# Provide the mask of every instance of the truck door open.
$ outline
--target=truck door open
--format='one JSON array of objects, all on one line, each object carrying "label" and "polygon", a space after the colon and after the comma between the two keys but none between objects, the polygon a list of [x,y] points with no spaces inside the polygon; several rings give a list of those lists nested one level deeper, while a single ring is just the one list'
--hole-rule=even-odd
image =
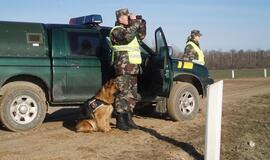
[{"label": "truck door open", "polygon": [[169,96],[170,89],[172,82],[172,68],[171,61],[169,55],[169,50],[163,32],[161,28],[159,28],[155,31],[156,51],[154,52],[150,49],[148,49],[144,44],[142,47],[146,48],[141,50],[143,54],[143,61],[142,68],[143,72],[142,74],[138,76],[138,91],[142,98],[142,101],[147,101],[150,99],[154,99],[158,96],[165,97]]},{"label": "truck door open", "polygon": [[169,96],[170,88],[172,84],[172,66],[169,54],[169,49],[163,32],[161,28],[158,28],[155,32],[155,37],[156,51],[158,62],[156,67],[159,69],[160,77],[157,78],[160,78],[160,83],[157,83],[155,84],[157,89],[157,95],[162,96]]}]

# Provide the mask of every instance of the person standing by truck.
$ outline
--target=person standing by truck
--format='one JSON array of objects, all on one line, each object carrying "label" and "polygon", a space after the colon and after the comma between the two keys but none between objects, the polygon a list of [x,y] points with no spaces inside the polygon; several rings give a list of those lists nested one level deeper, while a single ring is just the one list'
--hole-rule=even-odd
[{"label": "person standing by truck", "polygon": [[142,61],[140,49],[139,41],[143,40],[146,34],[146,22],[141,16],[137,16],[129,13],[128,9],[120,9],[116,11],[116,16],[117,20],[115,26],[111,30],[110,34],[111,48],[113,52],[112,57],[113,64],[115,69],[116,77],[115,81],[119,92],[116,96],[115,104],[116,118],[116,127],[121,130],[127,131],[131,129],[137,129],[138,127],[132,119],[133,111],[136,104],[137,98],[137,76],[140,70],[140,65]]},{"label": "person standing by truck", "polygon": [[185,48],[183,58],[185,60],[191,61],[199,64],[204,65],[205,63],[203,51],[200,48],[199,42],[200,38],[202,35],[199,30],[192,30],[190,35],[187,39],[186,47]]}]

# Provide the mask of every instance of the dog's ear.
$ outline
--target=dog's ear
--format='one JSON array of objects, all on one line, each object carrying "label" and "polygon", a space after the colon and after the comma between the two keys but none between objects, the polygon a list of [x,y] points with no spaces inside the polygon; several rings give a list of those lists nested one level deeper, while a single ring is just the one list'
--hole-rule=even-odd
[{"label": "dog's ear", "polygon": [[109,86],[108,82],[106,82],[103,86],[104,88],[108,88]]},{"label": "dog's ear", "polygon": [[115,85],[115,83],[114,79],[112,79],[108,81],[104,86],[107,88],[109,88]]},{"label": "dog's ear", "polygon": [[111,104],[113,103],[115,98],[114,94],[117,92],[116,85],[114,80],[111,80],[109,81],[102,86],[102,87],[97,93],[95,97],[98,99],[102,100],[107,103]]},{"label": "dog's ear", "polygon": [[111,86],[116,84],[114,79],[112,79],[111,78],[110,83]]},{"label": "dog's ear", "polygon": [[111,94],[114,94],[117,90],[116,84],[114,80],[115,79],[111,79],[109,82],[109,85],[110,89],[109,87]]},{"label": "dog's ear", "polygon": [[106,91],[105,86],[102,86],[102,87],[97,93],[95,97],[97,97],[95,98],[99,97],[103,99],[105,93],[106,95]]},{"label": "dog's ear", "polygon": [[108,89],[110,88],[106,88],[104,85],[96,95],[95,97],[98,99],[99,99],[107,103],[109,103],[108,100],[110,97],[110,91]]},{"label": "dog's ear", "polygon": [[112,80],[107,81],[103,87],[107,93],[109,90],[112,94],[112,92],[117,92],[115,91],[116,89],[116,84],[114,79],[110,79]]}]

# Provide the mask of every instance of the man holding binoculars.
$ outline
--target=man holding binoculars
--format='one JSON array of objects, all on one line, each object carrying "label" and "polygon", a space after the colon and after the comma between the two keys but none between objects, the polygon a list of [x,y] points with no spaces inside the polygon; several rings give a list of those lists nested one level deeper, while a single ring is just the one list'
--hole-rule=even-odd
[{"label": "man holding binoculars", "polygon": [[137,129],[138,127],[132,119],[133,110],[136,104],[137,98],[137,76],[139,72],[140,65],[142,61],[139,42],[145,38],[146,32],[146,21],[140,16],[133,14],[129,13],[128,9],[120,9],[116,11],[116,16],[117,20],[114,27],[111,30],[110,34],[111,48],[113,52],[112,56],[112,60],[115,70],[116,76],[115,80],[117,88],[119,92],[116,96],[115,104],[116,118],[116,127],[121,130],[127,131],[131,129]]}]

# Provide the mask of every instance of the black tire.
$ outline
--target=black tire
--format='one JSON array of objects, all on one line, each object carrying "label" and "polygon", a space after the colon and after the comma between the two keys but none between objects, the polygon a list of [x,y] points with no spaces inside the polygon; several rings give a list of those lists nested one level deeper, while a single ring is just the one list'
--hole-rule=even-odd
[{"label": "black tire", "polygon": [[190,120],[194,118],[198,112],[199,110],[199,94],[197,90],[192,84],[181,82],[174,84],[170,94],[169,98],[167,102],[168,106],[167,105],[168,113],[172,119],[176,121],[185,120]]},{"label": "black tire", "polygon": [[3,94],[1,99],[0,110],[0,120],[4,125],[7,128],[12,131],[26,131],[38,127],[43,121],[46,115],[47,107],[45,95],[42,89],[38,86],[32,83],[28,82],[16,81],[18,82],[12,82],[5,85],[1,90]]}]

